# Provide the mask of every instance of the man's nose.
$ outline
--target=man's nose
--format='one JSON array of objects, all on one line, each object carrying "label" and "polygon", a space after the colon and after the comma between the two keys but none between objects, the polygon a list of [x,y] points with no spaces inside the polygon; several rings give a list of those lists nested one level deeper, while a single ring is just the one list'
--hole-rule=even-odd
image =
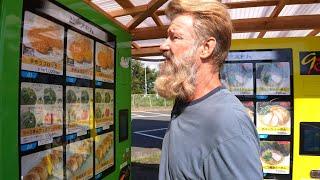
[{"label": "man's nose", "polygon": [[162,43],[160,47],[160,51],[164,52],[169,50],[170,49],[169,46],[169,38],[165,38],[167,39]]}]

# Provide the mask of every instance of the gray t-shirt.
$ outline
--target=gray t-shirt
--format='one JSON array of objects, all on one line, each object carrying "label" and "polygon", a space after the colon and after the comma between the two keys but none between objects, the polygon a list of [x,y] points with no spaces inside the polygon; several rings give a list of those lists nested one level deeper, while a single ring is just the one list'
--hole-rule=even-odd
[{"label": "gray t-shirt", "polygon": [[259,180],[263,179],[262,167],[259,156],[260,151],[259,138],[255,127],[246,112],[241,102],[225,88],[218,87],[200,99],[188,103],[184,103],[177,101],[173,110],[170,124],[163,141],[162,152],[159,173],[159,180],[177,180],[184,179],[201,180],[205,179],[216,180]]}]

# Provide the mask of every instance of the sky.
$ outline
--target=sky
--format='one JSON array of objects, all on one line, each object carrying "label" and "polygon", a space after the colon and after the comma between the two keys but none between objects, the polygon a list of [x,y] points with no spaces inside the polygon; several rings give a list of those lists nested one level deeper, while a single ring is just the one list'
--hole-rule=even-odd
[{"label": "sky", "polygon": [[[151,69],[154,69],[159,70],[159,64],[162,62],[152,61],[140,61],[141,63],[145,65]],[[145,59],[150,59],[155,60],[164,59],[164,57],[162,56],[150,56],[146,57],[141,57]]]}]

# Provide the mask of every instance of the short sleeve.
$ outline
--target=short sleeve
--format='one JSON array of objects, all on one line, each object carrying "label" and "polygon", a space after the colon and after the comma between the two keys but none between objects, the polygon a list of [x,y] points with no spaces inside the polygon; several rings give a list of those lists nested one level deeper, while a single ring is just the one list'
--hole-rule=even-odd
[{"label": "short sleeve", "polygon": [[212,152],[204,159],[203,168],[204,175],[205,179],[212,180],[259,180],[263,179],[262,167],[261,164],[259,154],[260,151],[258,141],[252,137],[243,135],[242,136],[238,136],[228,140],[220,144],[217,149]]}]

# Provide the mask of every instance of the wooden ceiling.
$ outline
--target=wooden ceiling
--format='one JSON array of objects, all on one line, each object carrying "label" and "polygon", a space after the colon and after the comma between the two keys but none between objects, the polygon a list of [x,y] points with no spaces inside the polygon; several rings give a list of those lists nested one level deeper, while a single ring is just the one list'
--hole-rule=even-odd
[{"label": "wooden ceiling", "polygon": [[[106,16],[109,19],[113,21],[125,30],[131,33],[133,38],[132,47],[132,57],[139,57],[160,55],[159,46],[140,47],[135,41],[142,40],[148,40],[153,39],[166,38],[166,33],[168,26],[163,23],[159,17],[165,14],[163,9],[159,10],[160,7],[165,4],[168,0],[151,0],[148,4],[136,6],[129,0],[113,0],[123,8],[118,10],[108,11],[103,10],[98,5],[89,0],[83,0],[89,5]],[[255,32],[259,32],[257,38],[263,38],[268,31],[278,31],[301,30],[312,30],[305,36],[316,36],[320,31],[320,13],[304,15],[284,16],[279,16],[279,15],[286,5],[292,5],[315,4],[320,3],[320,0],[247,0],[249,1],[231,2],[226,1],[225,5],[227,5],[230,9],[247,8],[271,6],[275,6],[270,16],[266,17],[241,19],[233,19],[234,31],[236,33]],[[150,16],[157,26],[151,27],[136,28],[138,25]],[[130,14],[133,18],[125,25],[116,20],[117,17],[126,16]]]}]

